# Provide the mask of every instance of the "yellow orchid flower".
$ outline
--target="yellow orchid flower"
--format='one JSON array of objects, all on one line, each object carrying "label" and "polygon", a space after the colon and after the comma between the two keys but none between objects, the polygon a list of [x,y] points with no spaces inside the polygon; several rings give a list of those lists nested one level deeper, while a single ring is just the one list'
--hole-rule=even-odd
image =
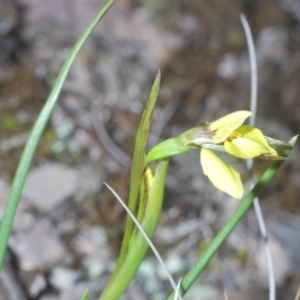
[{"label": "yellow orchid flower", "polygon": [[238,158],[247,159],[257,157],[272,159],[285,159],[277,155],[277,152],[268,144],[278,144],[284,145],[286,143],[265,137],[260,130],[249,125],[243,125],[244,121],[251,115],[251,111],[238,111],[229,114],[213,122],[203,122],[200,126],[190,129],[176,137],[168,139],[152,148],[147,155],[146,163],[162,158],[187,152],[194,149],[201,148],[200,159],[204,174],[206,174],[215,187],[237,199],[241,199],[244,193],[240,175],[234,168],[224,162],[215,154],[210,150],[222,151]]},{"label": "yellow orchid flower", "polygon": [[[210,150],[206,149],[207,148],[224,151],[233,156],[245,159],[261,156],[277,157],[278,155],[276,151],[268,145],[267,141],[263,134],[260,130],[249,125],[242,125],[246,118],[250,116],[252,112],[246,111],[238,111],[227,115],[211,123],[206,122],[207,131],[212,133],[212,137],[209,143],[200,145],[202,148],[200,156],[200,162],[202,166],[204,174],[207,175],[214,186],[235,198],[241,199],[243,195],[243,186],[238,172],[233,168],[224,162]],[[221,148],[215,144],[223,144]],[[217,146],[212,147],[212,144]]]}]

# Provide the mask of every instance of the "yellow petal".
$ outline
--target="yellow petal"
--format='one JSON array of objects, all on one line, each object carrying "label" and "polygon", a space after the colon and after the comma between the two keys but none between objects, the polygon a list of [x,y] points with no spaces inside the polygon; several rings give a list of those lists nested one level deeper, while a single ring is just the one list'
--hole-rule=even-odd
[{"label": "yellow petal", "polygon": [[224,143],[225,151],[233,156],[245,159],[256,157],[264,154],[268,154],[272,156],[277,156],[277,152],[272,148],[268,144],[264,136],[260,130],[249,125],[243,125],[234,131]]},{"label": "yellow petal", "polygon": [[249,111],[238,111],[233,113],[232,113],[225,116],[209,124],[210,130],[215,132],[211,142],[214,143],[221,143],[225,141],[234,130],[241,126],[244,122],[252,113]]},{"label": "yellow petal", "polygon": [[208,176],[208,177],[215,187],[237,199],[241,199],[243,195],[243,186],[240,178],[240,174],[232,167],[223,162],[220,158],[211,151],[202,147],[200,157],[200,162],[202,166],[204,174]]},{"label": "yellow petal", "polygon": [[247,159],[256,157],[262,154],[266,153],[266,149],[262,146],[254,142],[243,137],[239,137],[231,141],[225,141],[224,145],[225,149],[226,152],[233,156],[240,158]]},{"label": "yellow petal", "polygon": [[238,133],[244,136],[244,137],[256,142],[261,145],[265,147],[265,148],[269,148],[269,146],[263,134],[260,130],[249,125],[243,125],[241,126],[235,130]]}]

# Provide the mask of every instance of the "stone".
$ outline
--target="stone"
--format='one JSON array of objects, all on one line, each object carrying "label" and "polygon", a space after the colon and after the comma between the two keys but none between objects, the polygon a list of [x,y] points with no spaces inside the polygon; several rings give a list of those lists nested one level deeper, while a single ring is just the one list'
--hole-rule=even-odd
[{"label": "stone", "polygon": [[59,237],[55,229],[45,220],[36,220],[33,227],[25,232],[17,232],[11,236],[9,244],[13,250],[18,256],[20,260],[20,268],[26,271],[35,270],[41,270],[46,268],[50,268],[54,264],[62,262],[66,255],[66,250]]},{"label": "stone", "polygon": [[26,300],[28,299],[25,294],[24,290],[19,280],[15,269],[12,262],[13,258],[11,253],[12,252],[8,251],[4,261],[3,267],[2,271],[0,275],[0,300]]},{"label": "stone", "polygon": [[34,278],[30,286],[29,290],[30,294],[32,297],[36,297],[43,291],[47,288],[47,281],[45,277],[42,273],[38,273],[36,274],[35,274]]},{"label": "stone", "polygon": [[[280,243],[275,239],[271,236],[269,236],[268,241],[272,253],[274,272],[275,281],[277,287],[282,287],[291,274],[292,271],[291,264],[292,263],[290,259]],[[257,249],[255,254],[257,267],[257,272],[255,272],[254,277],[261,286],[262,287],[267,288],[269,287],[268,272],[268,266],[265,251],[265,247],[262,243]]]},{"label": "stone", "polygon": [[73,168],[68,167],[64,165],[56,163],[48,163],[31,171],[29,174],[25,184],[23,192],[23,196],[27,202],[31,204],[43,212],[48,212],[61,203],[70,197],[74,195],[77,187],[78,177],[78,172]]},{"label": "stone", "polygon": [[108,270],[110,266],[110,251],[107,245],[107,238],[105,230],[101,227],[95,226],[83,230],[76,236],[74,242],[74,246],[75,250],[78,254],[83,256],[82,262],[85,268],[88,272],[90,277],[94,278],[104,273],[104,271]]},{"label": "stone", "polygon": [[68,269],[61,267],[57,267],[53,269],[50,279],[51,284],[56,288],[60,290],[72,289],[73,286],[78,278],[78,272],[74,271],[75,270]]}]

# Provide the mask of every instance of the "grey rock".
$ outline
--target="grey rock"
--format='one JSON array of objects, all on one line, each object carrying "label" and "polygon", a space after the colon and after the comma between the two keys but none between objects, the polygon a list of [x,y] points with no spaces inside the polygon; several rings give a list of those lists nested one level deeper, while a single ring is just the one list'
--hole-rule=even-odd
[{"label": "grey rock", "polygon": [[[83,293],[86,289],[86,286],[84,285],[77,285],[73,287],[66,290],[64,290],[60,293],[59,300],[65,300],[76,299],[80,299]],[[90,299],[92,299],[91,297]]]},{"label": "grey rock", "polygon": [[75,195],[75,199],[76,201],[80,201],[84,200],[87,196],[93,195],[100,191],[102,186],[102,174],[97,166],[90,164],[81,165],[78,169],[80,180],[78,183]]},{"label": "grey rock", "polygon": [[295,262],[297,262],[300,266],[300,255],[299,251],[300,239],[300,219],[298,215],[292,214],[286,211],[277,210],[273,209],[266,212],[266,225],[269,231],[281,244],[290,258]]},{"label": "grey rock", "polygon": [[60,290],[64,290],[72,288],[75,282],[78,278],[78,272],[68,269],[61,267],[57,267],[53,269],[50,279],[51,284],[56,288]]},{"label": "grey rock", "polygon": [[27,298],[23,289],[17,277],[17,275],[12,264],[12,256],[10,252],[8,251],[4,262],[3,269],[0,275],[0,300],[27,300]]},{"label": "grey rock", "polygon": [[109,263],[110,253],[109,249],[107,245],[107,241],[106,233],[103,228],[94,226],[81,231],[76,237],[74,241],[74,246],[75,250],[79,255],[83,255],[83,265],[87,270],[91,278],[101,275],[104,271],[109,269]]},{"label": "grey rock", "polygon": [[29,230],[25,232],[18,232],[12,236],[9,243],[11,247],[18,256],[20,260],[20,267],[24,270],[39,270],[51,267],[53,264],[61,262],[66,256],[66,250],[54,228],[50,224],[44,220],[37,220],[34,227]]},{"label": "grey rock", "polygon": [[[286,281],[291,275],[292,266],[291,261],[281,244],[275,239],[270,236],[269,235],[268,242],[271,249],[273,260],[275,263],[273,264],[274,270],[274,277],[277,288],[279,287],[283,287]],[[269,284],[268,275],[269,270],[265,252],[265,247],[262,243],[257,249],[255,254],[257,266],[257,270],[254,274],[254,282],[257,282],[257,285],[260,285],[261,287],[268,288]]]},{"label": "grey rock", "polygon": [[30,286],[29,291],[31,296],[34,297],[35,297],[41,293],[47,286],[47,282],[45,276],[41,273],[37,273],[34,277],[34,278]]},{"label": "grey rock", "polygon": [[61,164],[53,163],[49,163],[31,171],[26,181],[25,186],[23,192],[23,196],[27,202],[33,205],[37,208],[44,212],[48,212],[61,203],[73,195],[76,190],[78,177],[78,173],[75,169],[67,167]]}]

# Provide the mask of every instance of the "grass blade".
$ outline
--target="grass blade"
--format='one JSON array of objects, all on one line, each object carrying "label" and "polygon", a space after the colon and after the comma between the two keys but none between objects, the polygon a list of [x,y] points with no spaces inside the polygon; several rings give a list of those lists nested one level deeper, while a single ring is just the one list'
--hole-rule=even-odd
[{"label": "grass blade", "polygon": [[[131,212],[135,215],[137,208],[137,204],[141,180],[143,177],[143,173],[145,166],[145,159],[147,146],[148,142],[148,138],[151,126],[151,120],[153,112],[157,98],[160,84],[161,76],[159,71],[156,76],[146,105],[142,115],[136,139],[134,152],[131,172],[129,197],[128,206]],[[129,240],[132,233],[133,227],[133,221],[128,215],[126,221],[126,226],[121,249],[117,266],[115,273],[116,274],[123,263],[125,259],[126,255],[128,251]]]},{"label": "grass blade", "polygon": [[27,142],[17,169],[13,182],[9,198],[6,206],[1,224],[0,231],[0,272],[2,268],[8,241],[10,234],[14,218],[25,181],[27,175],[36,149],[42,134],[47,123],[56,104],[64,83],[72,65],[77,55],[91,33],[98,23],[113,4],[115,0],[109,0],[92,21],[81,35],[71,50],[71,51],[61,69],[54,86],[45,104],[34,125],[30,136]]},{"label": "grass blade", "polygon": [[89,293],[86,289],[86,292],[85,290],[80,299],[81,300],[89,300]]}]

